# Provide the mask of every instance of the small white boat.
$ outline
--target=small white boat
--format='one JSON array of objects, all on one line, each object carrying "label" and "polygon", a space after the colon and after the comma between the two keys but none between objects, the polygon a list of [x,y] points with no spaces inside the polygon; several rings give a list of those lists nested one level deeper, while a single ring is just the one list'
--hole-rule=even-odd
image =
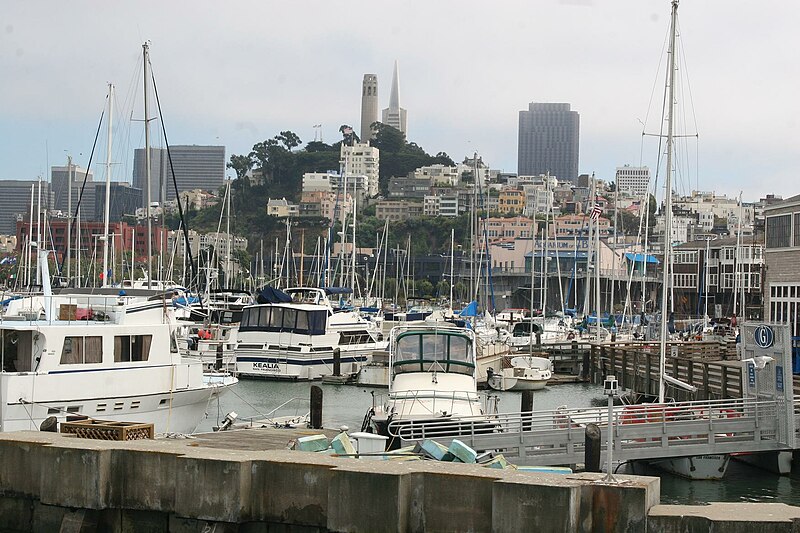
[{"label": "small white boat", "polygon": [[553,365],[549,359],[541,357],[527,356],[517,356],[510,359],[510,367],[501,369],[500,373],[492,371],[490,376],[487,376],[487,383],[493,390],[506,391],[542,390],[552,377]]}]

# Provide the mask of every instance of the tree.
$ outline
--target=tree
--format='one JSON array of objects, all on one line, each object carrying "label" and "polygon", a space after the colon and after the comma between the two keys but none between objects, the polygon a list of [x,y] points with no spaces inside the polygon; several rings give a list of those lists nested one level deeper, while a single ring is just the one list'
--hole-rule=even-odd
[{"label": "tree", "polygon": [[301,139],[294,132],[288,131],[282,131],[274,138],[278,141],[283,144],[287,151],[292,151],[296,147],[301,145],[302,143]]},{"label": "tree", "polygon": [[253,160],[248,156],[231,154],[230,162],[226,166],[226,167],[234,170],[238,179],[243,179],[246,175],[253,167]]},{"label": "tree", "polygon": [[379,149],[381,152],[398,153],[403,149],[406,143],[405,134],[393,127],[380,122],[375,122],[370,126],[375,133],[371,145]]}]

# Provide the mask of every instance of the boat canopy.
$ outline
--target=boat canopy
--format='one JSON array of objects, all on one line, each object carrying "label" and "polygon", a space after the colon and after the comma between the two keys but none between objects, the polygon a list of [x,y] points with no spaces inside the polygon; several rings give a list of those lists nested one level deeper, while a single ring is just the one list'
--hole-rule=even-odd
[{"label": "boat canopy", "polygon": [[326,294],[331,295],[339,295],[352,294],[353,292],[352,288],[340,287],[325,287],[324,290]]},{"label": "boat canopy", "polygon": [[276,288],[267,286],[262,289],[258,294],[257,301],[259,304],[276,303],[287,303],[292,302],[292,297],[281,290]]},{"label": "boat canopy", "polygon": [[321,335],[325,334],[328,311],[324,309],[299,309],[289,306],[265,305],[261,306],[248,307],[244,309],[240,326],[240,331],[287,332],[308,335]]},{"label": "boat canopy", "polygon": [[393,362],[393,370],[395,374],[410,372],[432,372],[437,371],[473,375],[475,367],[472,340],[465,334],[455,331],[412,331],[400,333],[397,338]]}]

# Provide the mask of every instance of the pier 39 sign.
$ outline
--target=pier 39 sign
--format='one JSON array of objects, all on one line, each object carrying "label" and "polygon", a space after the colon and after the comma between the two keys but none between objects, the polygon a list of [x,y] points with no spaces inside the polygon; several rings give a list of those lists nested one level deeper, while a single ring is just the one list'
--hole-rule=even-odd
[{"label": "pier 39 sign", "polygon": [[754,329],[754,343],[760,348],[767,349],[773,346],[775,338],[775,334],[773,330],[770,326],[762,324]]}]

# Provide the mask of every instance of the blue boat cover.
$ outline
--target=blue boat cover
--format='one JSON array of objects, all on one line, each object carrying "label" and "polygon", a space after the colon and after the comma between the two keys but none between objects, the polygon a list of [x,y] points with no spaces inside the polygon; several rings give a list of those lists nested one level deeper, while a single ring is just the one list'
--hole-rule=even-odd
[{"label": "blue boat cover", "polygon": [[292,299],[290,296],[281,290],[276,288],[267,286],[260,291],[257,297],[257,303],[261,304],[274,303],[291,303]]}]

